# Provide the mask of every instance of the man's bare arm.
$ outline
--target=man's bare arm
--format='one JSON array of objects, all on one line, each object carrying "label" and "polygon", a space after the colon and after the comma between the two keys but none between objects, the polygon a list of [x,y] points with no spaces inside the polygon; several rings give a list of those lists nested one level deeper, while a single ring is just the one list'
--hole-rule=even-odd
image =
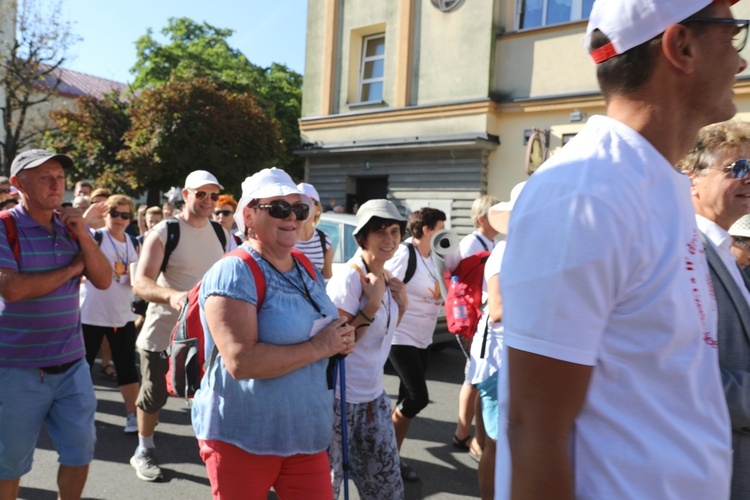
[{"label": "man's bare arm", "polygon": [[512,472],[511,481],[511,497],[515,500],[556,498],[562,500],[574,499],[574,487],[570,457],[570,433],[576,418],[584,405],[593,367],[563,361],[507,347],[508,351],[510,399],[507,431],[511,455]]},{"label": "man's bare arm", "polygon": [[7,302],[32,299],[49,294],[70,280],[78,278],[82,274],[84,267],[82,254],[78,254],[69,265],[54,270],[37,273],[22,273],[14,269],[6,268],[0,268],[0,296]]},{"label": "man's bare arm", "polygon": [[186,299],[187,292],[180,292],[170,288],[159,286],[156,282],[164,256],[164,248],[158,234],[154,231],[150,231],[145,238],[136,271],[134,286],[134,292],[140,297],[149,302],[170,304],[174,309],[179,310]]}]

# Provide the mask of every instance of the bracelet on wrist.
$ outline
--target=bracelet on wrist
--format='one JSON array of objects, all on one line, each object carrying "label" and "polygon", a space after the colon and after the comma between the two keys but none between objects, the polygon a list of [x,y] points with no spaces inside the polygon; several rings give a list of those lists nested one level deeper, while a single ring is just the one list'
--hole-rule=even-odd
[{"label": "bracelet on wrist", "polygon": [[361,308],[358,312],[358,315],[362,316],[367,322],[372,323],[374,322],[374,314],[372,318],[367,316]]}]

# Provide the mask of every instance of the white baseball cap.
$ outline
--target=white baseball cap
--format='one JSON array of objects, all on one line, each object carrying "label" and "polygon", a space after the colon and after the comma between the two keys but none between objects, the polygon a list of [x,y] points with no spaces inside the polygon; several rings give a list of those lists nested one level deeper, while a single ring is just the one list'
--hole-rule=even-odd
[{"label": "white baseball cap", "polygon": [[[595,0],[590,15],[586,33],[585,46],[594,62],[598,64],[627,51],[655,37],[666,30],[669,26],[679,23],[717,0]],[[590,50],[590,36],[597,29],[609,38],[610,43],[594,50]],[[738,0],[729,0],[730,5]]]},{"label": "white baseball cap", "polygon": [[184,186],[185,189],[196,189],[209,184],[213,184],[223,190],[224,188],[218,181],[214,175],[207,171],[203,170],[197,170],[190,173],[186,178]]},{"label": "white baseball cap", "polygon": [[317,191],[314,186],[308,183],[302,183],[297,184],[297,188],[303,192],[309,197],[314,200],[320,203],[320,197]]},{"label": "white baseball cap", "polygon": [[258,199],[275,197],[296,194],[300,196],[302,202],[308,205],[312,208],[313,204],[311,199],[307,194],[297,187],[289,175],[283,170],[275,168],[264,169],[245,179],[242,184],[242,196],[238,203],[237,209],[234,215],[234,219],[240,232],[245,235],[244,208],[252,201]]},{"label": "white baseball cap", "polygon": [[491,226],[500,233],[508,235],[508,226],[511,212],[527,181],[524,181],[514,186],[510,194],[510,200],[506,202],[500,202],[490,208],[488,214],[488,219]]}]

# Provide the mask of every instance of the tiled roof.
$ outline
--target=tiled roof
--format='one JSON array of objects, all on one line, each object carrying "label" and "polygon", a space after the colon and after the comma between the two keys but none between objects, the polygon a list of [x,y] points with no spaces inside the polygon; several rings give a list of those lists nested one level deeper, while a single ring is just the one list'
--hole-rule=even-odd
[{"label": "tiled roof", "polygon": [[110,80],[62,68],[60,68],[46,76],[46,82],[51,88],[56,78],[60,80],[55,92],[64,96],[72,97],[89,96],[101,99],[104,94],[118,89],[123,94],[127,89],[129,85]]}]

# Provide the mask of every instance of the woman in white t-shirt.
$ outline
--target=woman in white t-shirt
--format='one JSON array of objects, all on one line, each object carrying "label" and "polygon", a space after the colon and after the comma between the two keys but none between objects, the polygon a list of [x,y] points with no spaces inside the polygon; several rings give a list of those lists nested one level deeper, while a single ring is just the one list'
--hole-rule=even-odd
[{"label": "woman in white t-shirt", "polygon": [[[395,330],[407,307],[408,301],[404,284],[385,270],[385,262],[394,256],[404,233],[406,221],[391,202],[382,199],[369,201],[361,206],[358,212],[354,236],[362,252],[349,261],[349,266],[336,273],[328,282],[327,293],[338,309],[339,317],[346,317],[348,324],[355,327],[356,348],[345,359],[343,365],[346,377],[345,391],[348,453],[351,477],[363,499],[402,499],[404,494],[400,470],[398,451],[391,418],[390,400],[383,387],[383,368],[388,355]],[[333,439],[329,448],[329,457],[332,470],[334,498],[338,498],[340,486],[343,480],[343,444],[341,420],[341,391],[337,380]]]},{"label": "woman in white t-shirt", "polygon": [[125,404],[126,416],[125,432],[132,433],[138,432],[135,403],[139,388],[135,354],[136,329],[134,323],[136,316],[130,308],[133,297],[131,275],[131,265],[138,261],[138,249],[133,238],[124,232],[134,216],[135,207],[132,199],[124,195],[112,195],[105,202],[104,220],[105,226],[95,231],[94,235],[103,254],[110,260],[113,270],[113,280],[111,286],[105,290],[98,290],[85,279],[80,287],[81,309],[81,319],[88,364],[92,366],[105,336],[109,342],[117,376],[117,383]]},{"label": "woman in white t-shirt", "polygon": [[[400,246],[394,257],[387,262],[385,267],[396,277],[405,281],[409,306],[394,335],[389,358],[400,379],[397,403],[392,415],[397,444],[399,451],[414,417],[428,405],[429,397],[425,376],[428,358],[428,348],[431,343],[443,297],[439,284],[439,274],[430,257],[432,236],[445,227],[446,213],[434,208],[426,207],[410,214],[408,225],[412,238]],[[419,475],[401,459],[400,463],[402,478],[406,481],[416,481]]]},{"label": "woman in white t-shirt", "polygon": [[313,203],[312,212],[303,225],[300,235],[300,239],[294,247],[304,253],[321,273],[326,280],[330,279],[332,275],[332,265],[334,252],[330,236],[323,231],[316,228],[320,220],[322,209],[317,191],[311,184],[305,183],[301,183],[296,186],[309,197]]}]

